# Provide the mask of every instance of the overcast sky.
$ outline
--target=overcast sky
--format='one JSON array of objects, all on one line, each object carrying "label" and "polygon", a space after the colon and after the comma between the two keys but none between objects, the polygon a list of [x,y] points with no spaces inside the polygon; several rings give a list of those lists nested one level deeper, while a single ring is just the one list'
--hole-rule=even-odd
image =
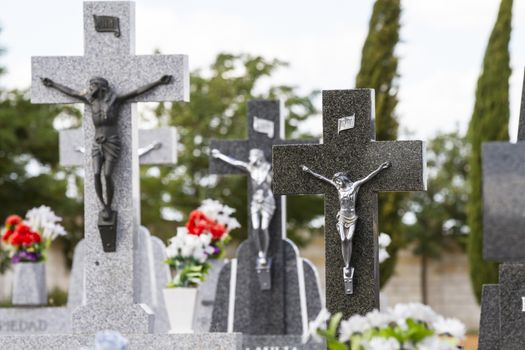
[{"label": "overcast sky", "polygon": [[[158,48],[164,53],[182,53],[190,55],[190,69],[207,67],[219,52],[248,53],[289,61],[290,67],[282,70],[272,78],[272,83],[284,83],[298,86],[303,93],[315,89],[353,89],[373,2],[372,0],[267,0],[261,3],[243,0],[205,0],[191,1],[169,0],[136,0],[137,54],[149,54]],[[476,82],[488,37],[496,16],[500,0],[403,0],[401,43],[397,49],[400,56],[400,103],[398,109],[402,128],[412,131],[413,137],[428,139],[438,130],[452,130],[458,125],[464,132],[472,110]],[[0,65],[7,66],[8,74],[0,80],[1,87],[24,88],[30,84],[30,56],[45,55],[82,55],[82,0],[0,0],[0,24],[3,29],[0,39],[0,46],[7,48],[7,54],[0,58]],[[513,71],[511,82],[511,137],[515,140],[525,57],[525,24],[520,24],[520,14],[525,14],[525,2],[517,2],[514,7],[513,29],[511,45],[511,64]]]}]

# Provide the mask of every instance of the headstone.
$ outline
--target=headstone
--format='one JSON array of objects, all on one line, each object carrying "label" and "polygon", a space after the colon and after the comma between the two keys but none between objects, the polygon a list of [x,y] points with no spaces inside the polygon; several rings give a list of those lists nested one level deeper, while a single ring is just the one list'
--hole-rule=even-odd
[{"label": "headstone", "polygon": [[489,142],[483,144],[482,164],[483,178],[483,254],[485,260],[494,261],[502,263],[499,267],[499,283],[495,285],[485,285],[483,291],[480,324],[480,339],[478,348],[482,350],[495,349],[507,350],[522,349],[525,342],[525,258],[525,235],[523,231],[523,210],[525,210],[525,199],[521,194],[525,189],[524,163],[525,157],[525,112],[525,88],[523,90],[518,136],[518,142],[514,144],[506,142]]},{"label": "headstone", "polygon": [[[202,348],[202,344],[214,343],[218,348],[237,349],[240,345],[240,334],[190,335],[152,334],[154,323],[153,315],[149,307],[140,303],[135,287],[136,254],[139,229],[140,210],[139,205],[138,137],[137,118],[131,103],[121,103],[117,125],[120,153],[111,177],[114,181],[115,193],[113,208],[118,218],[116,226],[117,233],[114,251],[106,252],[107,245],[103,245],[98,225],[101,206],[95,192],[95,179],[90,152],[86,152],[84,159],[85,183],[84,193],[85,203],[85,256],[84,261],[85,303],[74,310],[72,317],[72,333],[56,335],[8,336],[0,337],[0,349],[73,349],[91,345],[95,332],[102,330],[119,331],[130,343],[128,349],[175,349]],[[171,74],[171,82],[147,93],[131,99],[131,102],[148,101],[172,101],[189,100],[189,81],[187,57],[182,55],[172,56],[157,55],[147,56],[134,56],[134,2],[84,2],[85,56],[73,57],[35,57],[32,62],[33,74],[31,97],[33,103],[70,103],[79,101],[66,95],[81,96],[77,91],[84,89],[92,77],[104,77],[119,96],[130,91],[136,94],[147,89],[147,84]],[[90,145],[94,138],[93,118],[98,122],[106,118],[115,117],[115,110],[99,111],[93,116],[89,107],[84,112],[83,133],[86,145]],[[97,133],[97,141],[108,155],[115,150],[114,134],[102,138]],[[118,35],[100,29],[95,23],[95,16],[112,19],[106,23],[118,26]],[[49,88],[49,81],[41,78],[47,78],[70,88],[61,88],[66,94]],[[103,103],[113,104],[116,100],[110,99]],[[105,87],[98,79],[98,89]]]},{"label": "headstone", "polygon": [[[305,281],[305,274],[309,277],[316,276],[311,264],[305,264],[294,244],[285,238],[285,205],[283,196],[275,196],[275,208],[269,227],[269,243],[267,258],[270,262],[270,277],[267,281],[259,276],[259,266],[260,250],[256,242],[262,232],[254,230],[252,220],[249,220],[249,238],[239,246],[236,258],[225,264],[219,275],[215,302],[212,318],[211,331],[243,332],[244,347],[257,346],[249,340],[251,335],[299,335],[305,331],[309,320],[315,319],[321,308],[318,284],[316,280]],[[257,100],[248,102],[248,139],[235,141],[211,141],[210,150],[218,150],[224,155],[248,165],[254,155],[253,150],[260,150],[267,161],[271,159],[272,146],[276,144],[305,143],[301,141],[284,140],[284,122],[280,114],[280,106],[278,101]],[[210,164],[210,172],[217,174],[247,174],[221,159],[212,158]],[[251,206],[255,190],[249,180],[248,202]],[[311,291],[305,290],[306,286],[311,287]]]},{"label": "headstone", "polygon": [[196,306],[194,315],[193,330],[196,333],[205,333],[209,332],[211,327],[212,315],[215,302],[217,286],[220,272],[226,261],[222,259],[209,260],[212,266],[204,282],[198,287],[199,289],[197,296]]},{"label": "headstone", "polygon": [[[325,202],[326,306],[331,313],[342,312],[344,319],[356,314],[364,314],[379,307],[379,278],[377,236],[377,191],[420,191],[426,188],[424,153],[424,143],[420,141],[375,141],[374,120],[374,91],[369,89],[357,89],[353,90],[333,90],[323,91],[323,145],[299,145],[273,146],[274,188],[276,194],[325,194]],[[347,280],[343,270],[344,266],[340,235],[337,228],[340,207],[338,191],[334,188],[337,183],[327,183],[335,174],[343,172],[346,179],[355,181],[380,170],[379,166],[390,161],[390,166],[379,173],[367,183],[363,184],[357,196],[355,207],[358,218],[357,222],[346,211],[342,214],[341,219],[347,217],[355,229],[352,246],[351,265],[354,269],[354,275]],[[305,171],[303,165],[326,178],[324,182]]]},{"label": "headstone", "polygon": [[[157,237],[152,237],[145,227],[140,226],[137,247],[137,252],[135,256],[138,260],[135,271],[134,288],[140,302],[151,307],[155,315],[154,332],[159,333],[165,333],[170,329],[169,322],[162,292],[168,281],[170,275],[169,268],[164,262],[166,258],[165,245]],[[151,129],[139,130],[139,161],[141,165],[168,165],[175,164],[177,160],[177,136],[175,127]],[[68,129],[60,131],[60,164],[64,166],[82,166],[84,162],[85,147],[82,129]],[[83,247],[85,242],[81,240],[77,245],[74,256],[68,300],[68,307],[75,307],[81,305],[85,300],[83,260],[85,252]]]}]

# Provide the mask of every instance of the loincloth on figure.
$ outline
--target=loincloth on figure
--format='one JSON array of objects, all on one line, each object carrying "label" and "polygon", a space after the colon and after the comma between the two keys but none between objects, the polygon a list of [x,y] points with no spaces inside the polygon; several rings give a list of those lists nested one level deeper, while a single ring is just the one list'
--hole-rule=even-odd
[{"label": "loincloth on figure", "polygon": [[259,189],[253,194],[251,203],[250,208],[252,213],[256,212],[265,213],[272,217],[276,207],[273,195],[270,195],[265,195],[263,190]]},{"label": "loincloth on figure", "polygon": [[353,213],[348,213],[343,211],[339,211],[336,216],[338,221],[338,224],[342,225],[344,228],[348,228],[352,226],[357,222],[358,216]]},{"label": "loincloth on figure", "polygon": [[95,139],[95,143],[93,143],[92,152],[92,158],[98,157],[102,157],[106,160],[110,161],[113,160],[117,160],[120,154],[121,145],[119,137],[116,135],[112,135],[106,138],[105,136],[100,136]]}]

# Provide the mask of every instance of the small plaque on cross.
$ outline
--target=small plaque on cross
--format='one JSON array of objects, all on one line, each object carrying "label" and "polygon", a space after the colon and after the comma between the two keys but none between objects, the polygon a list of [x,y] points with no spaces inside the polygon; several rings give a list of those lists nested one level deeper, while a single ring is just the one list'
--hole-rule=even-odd
[{"label": "small plaque on cross", "polygon": [[346,116],[338,119],[338,132],[339,134],[342,130],[343,131],[354,128],[355,124],[355,112],[354,114],[350,116]]},{"label": "small plaque on cross", "polygon": [[258,132],[261,133],[266,134],[269,138],[273,138],[274,136],[274,122],[269,120],[260,118],[256,116],[254,116],[253,123],[253,129]]},{"label": "small plaque on cross", "polygon": [[110,16],[101,16],[93,15],[95,26],[95,30],[98,32],[113,32],[115,37],[121,37],[120,28],[120,22],[118,17]]}]

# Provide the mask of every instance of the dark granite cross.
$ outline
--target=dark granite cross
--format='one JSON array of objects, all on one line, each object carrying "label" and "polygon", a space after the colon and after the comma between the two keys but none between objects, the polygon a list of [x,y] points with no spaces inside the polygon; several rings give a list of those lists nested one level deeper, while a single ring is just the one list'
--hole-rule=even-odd
[{"label": "dark granite cross", "polygon": [[[333,90],[323,91],[323,145],[313,145],[275,146],[273,150],[274,188],[276,194],[325,194],[325,222],[326,306],[331,313],[343,312],[345,318],[355,314],[363,314],[379,307],[379,278],[377,236],[377,191],[420,191],[426,189],[424,146],[423,141],[375,141],[374,120],[374,91],[370,89],[356,89],[354,90]],[[362,186],[357,197],[356,208],[358,219],[353,241],[353,251],[351,265],[355,269],[353,294],[348,295],[343,280],[343,262],[340,237],[336,227],[336,216],[340,207],[338,193],[333,186],[317,179],[306,173],[301,168],[302,164],[328,178],[339,172],[347,172],[351,180],[361,179],[387,161],[391,162],[391,166],[380,173],[373,179]]]},{"label": "dark granite cross", "polygon": [[494,261],[502,263],[499,268],[499,284],[483,285],[479,346],[479,350],[498,349],[522,349],[525,342],[525,283],[525,232],[523,228],[525,224],[525,195],[525,108],[525,84],[522,95],[517,144],[506,142],[489,142],[483,144],[482,164],[483,178],[483,255],[485,260]]},{"label": "dark granite cross", "polygon": [[[297,267],[294,273],[290,272],[288,257],[295,254],[289,253],[293,244],[285,239],[285,196],[275,196],[276,208],[269,228],[270,238],[268,256],[271,260],[270,280],[262,279],[256,272],[256,260],[258,252],[255,232],[249,219],[248,240],[242,243],[237,252],[237,258],[233,264],[228,264],[221,273],[218,289],[218,294],[230,293],[229,301],[217,296],[212,323],[212,331],[232,331],[250,334],[284,334],[296,332],[300,334],[302,330],[300,310],[294,324],[298,324],[297,330],[288,325],[287,314],[286,295],[292,293],[286,289],[292,284],[291,279],[297,280]],[[256,100],[248,102],[248,140],[211,140],[210,149],[218,149],[222,154],[247,163],[251,149],[261,149],[267,161],[271,161],[273,145],[306,143],[309,141],[284,140],[284,120],[280,114],[280,101]],[[210,173],[227,175],[248,173],[219,159],[210,157]],[[250,205],[253,193],[251,181],[248,181],[248,205]],[[229,292],[221,293],[221,287],[224,283]],[[300,291],[295,291],[297,296]]]}]

